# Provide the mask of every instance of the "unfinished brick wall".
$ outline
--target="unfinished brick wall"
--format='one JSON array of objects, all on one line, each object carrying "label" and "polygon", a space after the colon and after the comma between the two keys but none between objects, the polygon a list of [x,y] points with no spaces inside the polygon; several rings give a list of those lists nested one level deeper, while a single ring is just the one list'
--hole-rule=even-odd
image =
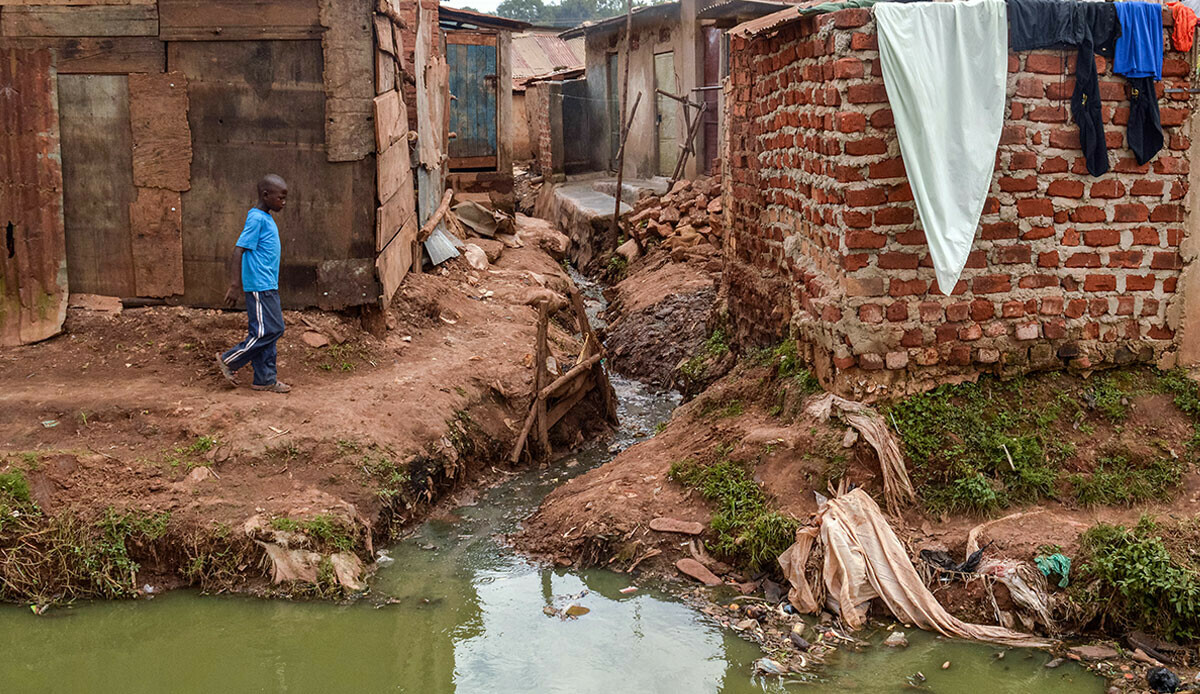
[{"label": "unfinished brick wall", "polygon": [[[1171,357],[1176,331],[1167,314],[1183,264],[1179,249],[1185,230],[1191,107],[1186,94],[1170,94],[1160,104],[1167,145],[1150,164],[1139,167],[1124,142],[1129,103],[1125,79],[1111,74],[1105,60],[1097,56],[1111,171],[1100,179],[1088,176],[1068,106],[1074,83],[1074,51],[1010,53],[1007,114],[990,193],[971,255],[952,296],[941,295],[905,173],[881,72],[873,15],[869,9],[850,9],[795,21],[772,36],[732,37],[731,81],[727,88],[725,189],[730,228],[725,277],[731,323],[740,343],[762,343],[791,332],[805,344],[823,382],[834,389],[864,395],[915,389],[984,371],[1014,373],[1069,365],[1082,368]],[[1188,86],[1186,57],[1169,51],[1160,88]]]}]

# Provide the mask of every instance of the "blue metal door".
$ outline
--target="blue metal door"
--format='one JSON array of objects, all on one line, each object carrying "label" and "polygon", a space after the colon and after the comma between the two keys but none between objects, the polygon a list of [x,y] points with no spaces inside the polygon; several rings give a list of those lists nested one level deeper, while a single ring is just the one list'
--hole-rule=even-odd
[{"label": "blue metal door", "polygon": [[450,130],[455,135],[449,142],[450,167],[458,169],[494,169],[497,165],[497,91],[498,87],[496,35],[449,32],[447,36],[447,61],[449,69],[449,87],[452,97],[449,108]]}]

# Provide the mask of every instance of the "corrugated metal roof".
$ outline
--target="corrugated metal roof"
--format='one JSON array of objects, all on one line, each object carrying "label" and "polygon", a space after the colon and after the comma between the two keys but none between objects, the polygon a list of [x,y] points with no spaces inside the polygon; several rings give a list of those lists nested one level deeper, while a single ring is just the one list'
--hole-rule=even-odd
[{"label": "corrugated metal roof", "polygon": [[792,3],[776,0],[720,0],[706,6],[697,13],[698,19],[714,19],[734,17],[753,16],[757,17],[776,12],[789,7]]},{"label": "corrugated metal roof", "polygon": [[523,30],[532,26],[529,22],[493,15],[478,12],[471,10],[440,5],[438,9],[439,22],[448,23],[471,25],[483,28],[492,28],[514,30]]},{"label": "corrugated metal roof", "polygon": [[875,4],[875,0],[847,0],[830,2],[830,0],[806,0],[785,9],[739,24],[728,31],[730,36],[753,36],[776,29],[803,16],[822,14],[848,8],[869,7]]},{"label": "corrugated metal roof", "polygon": [[[561,37],[569,39],[600,31],[614,31],[622,29],[626,20],[625,13],[598,21],[588,21],[576,27],[561,33]],[[681,2],[669,2],[632,9],[632,18],[635,25],[640,21],[649,21],[668,17],[672,14],[678,15],[681,6]]]},{"label": "corrugated metal roof", "polygon": [[514,82],[521,81],[528,78],[545,75],[564,70],[581,69],[585,66],[583,38],[567,41],[554,34],[527,33],[512,36],[512,75]]}]

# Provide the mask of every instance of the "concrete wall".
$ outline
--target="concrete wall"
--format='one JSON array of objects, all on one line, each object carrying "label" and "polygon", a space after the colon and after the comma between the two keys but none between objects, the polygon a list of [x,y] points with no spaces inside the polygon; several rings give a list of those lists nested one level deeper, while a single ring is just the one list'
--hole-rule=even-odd
[{"label": "concrete wall", "polygon": [[[673,55],[676,79],[675,94],[683,93],[695,100],[695,94],[691,90],[700,84],[703,68],[698,57],[701,39],[695,18],[696,0],[683,0],[677,16],[656,20],[639,19],[635,14],[630,60],[629,99],[630,106],[641,92],[642,98],[632,122],[626,148],[624,176],[628,177],[647,178],[658,174],[658,151],[654,62],[656,54],[671,51]],[[609,132],[618,131],[621,124],[610,122],[607,106],[608,92],[606,81],[607,56],[612,53],[622,54],[624,48],[624,25],[588,33],[585,42],[586,77],[588,83],[589,107],[595,137],[592,141],[592,165],[597,170],[611,169]],[[681,111],[676,130],[676,141],[682,143],[687,135]],[[698,169],[694,156],[685,170],[685,177],[695,177]],[[702,145],[699,135],[695,144]],[[627,66],[621,65],[622,74]]]},{"label": "concrete wall", "polygon": [[951,297],[938,293],[926,242],[907,180],[880,69],[873,15],[868,9],[852,9],[797,21],[771,36],[732,40],[733,68],[728,89],[727,152],[723,168],[730,228],[724,275],[731,319],[739,343],[765,342],[787,334],[797,335],[827,387],[864,397],[918,389],[987,372],[1010,374],[1068,366],[1083,369],[1139,361],[1171,366],[1181,357],[1195,361],[1193,306],[1186,303],[1180,287],[1196,284],[1194,207],[1189,204],[1193,111],[1187,93],[1163,94],[1164,87],[1187,87],[1188,57],[1168,50],[1159,90],[1166,145],[1150,163],[1139,166],[1125,143],[1128,103],[1126,82],[1097,57],[1111,172],[1095,179],[1087,174],[1069,109],[1075,55],[1043,51],[1010,54],[1006,119],[989,196],[966,268]]}]

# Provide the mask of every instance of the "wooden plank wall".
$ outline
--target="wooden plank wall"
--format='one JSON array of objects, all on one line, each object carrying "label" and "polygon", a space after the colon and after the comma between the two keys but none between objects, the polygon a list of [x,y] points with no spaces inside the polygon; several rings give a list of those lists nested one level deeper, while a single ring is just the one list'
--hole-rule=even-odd
[{"label": "wooden plank wall", "polygon": [[381,302],[384,307],[388,305],[413,263],[413,249],[418,228],[410,146],[408,111],[403,94],[401,61],[404,26],[399,20],[398,10],[386,0],[382,0],[373,19],[375,40],[376,92],[373,102],[375,146],[377,153],[377,184],[379,205],[376,215],[376,267],[382,290]]},{"label": "wooden plank wall", "polygon": [[[285,248],[280,286],[290,307],[319,305],[321,296],[338,296],[339,306],[376,301],[378,291],[350,291],[364,286],[360,275],[343,284],[336,268],[376,264],[388,238],[415,231],[415,218],[402,201],[414,200],[409,158],[404,99],[375,100],[406,85],[402,66],[405,0],[0,0],[0,50],[48,50],[67,85],[66,201],[65,252],[73,289],[143,297],[171,297],[183,304],[213,305],[224,296],[227,257],[254,197],[253,185],[266,172],[280,172],[293,186],[288,208],[279,219]],[[379,147],[376,111],[384,113],[386,147]],[[408,258],[386,258],[382,266],[407,268]]]}]

